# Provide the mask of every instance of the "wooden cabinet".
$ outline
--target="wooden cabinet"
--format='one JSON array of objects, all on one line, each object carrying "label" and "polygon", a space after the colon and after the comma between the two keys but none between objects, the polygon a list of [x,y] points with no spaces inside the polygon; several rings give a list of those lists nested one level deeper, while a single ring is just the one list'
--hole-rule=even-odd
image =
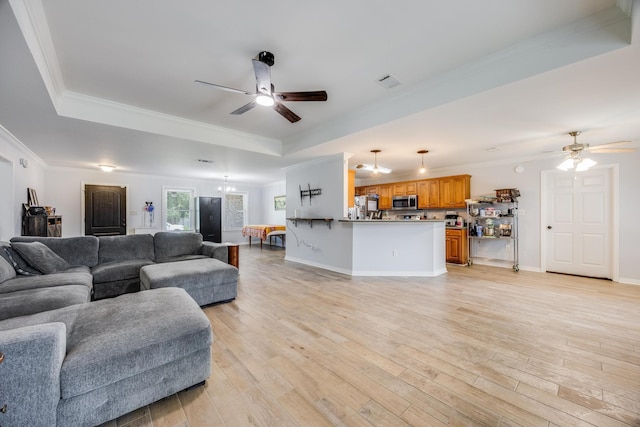
[{"label": "wooden cabinet", "polygon": [[418,195],[418,209],[466,209],[466,204],[465,199],[470,199],[470,175],[459,175],[455,176],[428,179],[417,181],[408,181],[370,186],[355,187],[355,195],[362,195],[377,194],[379,198],[378,206],[380,210],[388,210],[392,208],[392,196]]},{"label": "wooden cabinet", "polygon": [[417,182],[418,209],[440,208],[440,184],[439,179],[430,179],[426,180]]},{"label": "wooden cabinet", "polygon": [[393,196],[398,196],[413,195],[417,194],[417,182],[413,181],[414,182],[400,182],[392,184],[393,188]]},{"label": "wooden cabinet", "polygon": [[393,196],[401,196],[406,195],[406,184],[402,182],[392,184],[393,190]]},{"label": "wooden cabinet", "polygon": [[465,229],[446,229],[445,235],[446,249],[446,263],[466,264],[468,259],[467,254],[468,254],[467,245],[468,243]]},{"label": "wooden cabinet", "polygon": [[373,186],[367,186],[364,195],[378,195],[379,193],[379,186],[377,185]]},{"label": "wooden cabinet", "polygon": [[25,236],[54,237],[62,237],[62,220],[61,216],[33,215],[31,216],[23,216],[22,221],[22,235]]},{"label": "wooden cabinet", "polygon": [[378,210],[390,210],[392,207],[392,195],[391,197],[392,185],[379,185],[379,189]]},{"label": "wooden cabinet", "polygon": [[466,208],[466,204],[465,199],[470,199],[470,175],[460,175],[458,176],[444,177],[439,179],[440,203],[440,207],[445,208]]}]

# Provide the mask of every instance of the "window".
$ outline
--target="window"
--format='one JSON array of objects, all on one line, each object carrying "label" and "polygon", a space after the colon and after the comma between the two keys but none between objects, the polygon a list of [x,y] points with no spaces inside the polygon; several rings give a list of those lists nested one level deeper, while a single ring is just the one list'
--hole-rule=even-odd
[{"label": "window", "polygon": [[247,193],[236,192],[234,193],[226,193],[224,196],[224,231],[241,230],[243,226],[247,223],[247,205],[248,201]]},{"label": "window", "polygon": [[163,229],[168,231],[183,230],[194,230],[194,211],[193,204],[195,189],[175,188],[163,188],[164,198],[164,224]]}]

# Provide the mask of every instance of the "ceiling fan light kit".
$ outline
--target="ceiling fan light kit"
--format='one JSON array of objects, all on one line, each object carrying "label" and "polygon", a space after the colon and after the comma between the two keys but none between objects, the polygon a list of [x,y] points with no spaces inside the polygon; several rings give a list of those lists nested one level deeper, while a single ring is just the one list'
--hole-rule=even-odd
[{"label": "ceiling fan light kit", "polygon": [[275,61],[274,56],[271,52],[265,51],[261,51],[252,61],[256,82],[256,88],[255,93],[197,80],[195,82],[215,87],[219,89],[256,97],[254,100],[235,110],[231,114],[236,115],[240,115],[254,108],[256,104],[263,106],[271,107],[278,113],[292,123],[302,119],[281,102],[314,101],[327,101],[327,92],[323,90],[317,91],[291,92],[274,92],[275,88],[271,81],[270,67],[274,65]]},{"label": "ceiling fan light kit", "polygon": [[273,98],[270,96],[262,94],[261,94],[257,96],[256,101],[259,105],[268,107],[273,106],[275,102]]}]

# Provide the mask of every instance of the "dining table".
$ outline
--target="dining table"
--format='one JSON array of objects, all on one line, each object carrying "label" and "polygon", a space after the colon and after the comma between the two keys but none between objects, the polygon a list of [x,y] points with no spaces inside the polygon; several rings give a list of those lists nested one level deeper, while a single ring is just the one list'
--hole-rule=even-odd
[{"label": "dining table", "polygon": [[251,248],[252,242],[252,237],[256,237],[260,239],[260,246],[262,250],[262,242],[267,239],[269,233],[276,231],[282,232],[286,231],[286,225],[262,224],[256,225],[245,225],[242,229],[242,237],[249,237],[249,244]]}]

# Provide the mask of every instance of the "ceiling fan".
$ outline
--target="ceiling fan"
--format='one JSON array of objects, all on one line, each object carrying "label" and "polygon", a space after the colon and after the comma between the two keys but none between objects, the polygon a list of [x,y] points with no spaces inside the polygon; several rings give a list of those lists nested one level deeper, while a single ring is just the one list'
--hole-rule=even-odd
[{"label": "ceiling fan", "polygon": [[256,92],[250,92],[219,85],[199,80],[195,80],[196,83],[204,84],[224,90],[256,97],[254,100],[235,110],[231,114],[236,115],[240,115],[254,108],[256,104],[266,106],[272,106],[274,110],[292,123],[302,119],[281,102],[298,101],[327,101],[327,92],[323,90],[319,91],[289,92],[275,92],[275,88],[271,81],[270,67],[274,65],[274,55],[270,52],[266,51],[262,51],[252,60],[256,81]]},{"label": "ceiling fan", "polygon": [[574,138],[573,143],[562,148],[563,152],[567,152],[567,156],[565,159],[557,168],[565,171],[575,168],[576,171],[583,171],[588,169],[597,163],[589,158],[583,157],[583,152],[586,151],[596,154],[615,153],[625,153],[635,151],[635,148],[617,147],[616,146],[628,143],[631,141],[619,141],[607,143],[591,147],[587,144],[577,142],[577,137],[582,132],[578,131],[573,131],[568,134]]}]

